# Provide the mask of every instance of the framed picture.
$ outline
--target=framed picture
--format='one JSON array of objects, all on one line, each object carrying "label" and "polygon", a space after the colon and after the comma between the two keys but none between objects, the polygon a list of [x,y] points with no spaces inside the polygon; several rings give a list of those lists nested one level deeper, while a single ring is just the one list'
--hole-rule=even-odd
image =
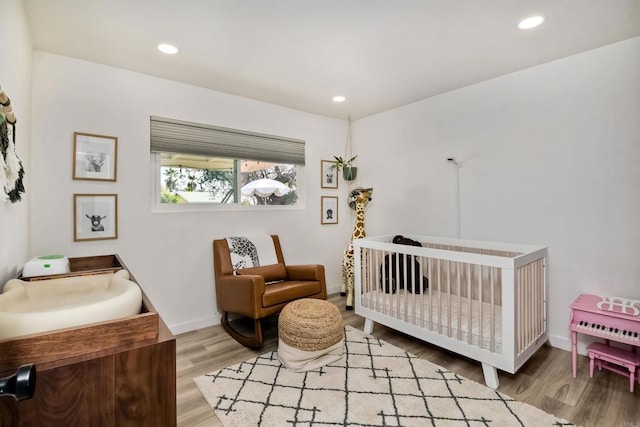
[{"label": "framed picture", "polygon": [[321,160],[321,188],[327,188],[338,189],[338,174],[337,169],[332,167],[335,163],[332,161],[325,160]]},{"label": "framed picture", "polygon": [[328,196],[321,196],[321,224],[338,224],[338,197]]},{"label": "framed picture", "polygon": [[74,241],[85,241],[98,240],[117,239],[118,235],[117,207],[117,194],[74,194]]},{"label": "framed picture", "polygon": [[74,132],[73,175],[73,180],[87,180],[116,181],[117,167],[117,137],[89,134],[86,133]]}]

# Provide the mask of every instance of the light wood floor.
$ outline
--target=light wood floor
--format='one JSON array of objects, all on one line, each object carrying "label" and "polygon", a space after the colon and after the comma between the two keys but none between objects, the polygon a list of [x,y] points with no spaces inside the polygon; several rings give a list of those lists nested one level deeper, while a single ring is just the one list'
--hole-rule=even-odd
[{"label": "light wood floor", "polygon": [[[589,379],[588,358],[579,356],[578,377],[573,379],[571,373],[571,356],[568,352],[545,345],[514,376],[499,371],[500,391],[516,399],[530,404],[579,425],[603,427],[640,427],[640,389],[637,385],[634,393],[629,392],[628,378],[606,371],[595,374],[595,378]],[[177,400],[178,426],[222,426],[193,382],[193,378],[243,361],[277,348],[277,319],[268,319],[265,325],[265,344],[261,350],[252,350],[244,347],[229,337],[219,324],[177,336]],[[481,366],[476,362],[443,350],[376,324],[374,335],[403,349],[475,381],[484,384]],[[352,312],[344,309],[344,298],[336,294],[328,299],[342,309],[345,324],[362,329],[364,320]]]}]

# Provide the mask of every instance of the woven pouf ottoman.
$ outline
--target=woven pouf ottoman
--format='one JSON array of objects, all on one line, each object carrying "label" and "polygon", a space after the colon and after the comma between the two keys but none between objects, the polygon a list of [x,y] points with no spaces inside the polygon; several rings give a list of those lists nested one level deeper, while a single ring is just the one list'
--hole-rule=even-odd
[{"label": "woven pouf ottoman", "polygon": [[280,314],[278,322],[278,357],[281,363],[288,369],[298,372],[302,372],[312,370],[336,361],[343,357],[344,349],[344,332],[341,312],[337,306],[324,300],[306,298],[291,302],[284,307]]}]

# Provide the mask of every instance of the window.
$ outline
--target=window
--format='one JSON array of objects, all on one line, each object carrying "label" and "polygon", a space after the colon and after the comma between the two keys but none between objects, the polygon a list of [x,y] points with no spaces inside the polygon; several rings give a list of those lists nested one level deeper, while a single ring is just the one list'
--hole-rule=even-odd
[{"label": "window", "polygon": [[300,200],[299,182],[304,163],[304,141],[231,129],[155,117],[151,117],[151,149],[154,166],[156,201],[161,205],[177,204],[258,205],[297,205]]}]

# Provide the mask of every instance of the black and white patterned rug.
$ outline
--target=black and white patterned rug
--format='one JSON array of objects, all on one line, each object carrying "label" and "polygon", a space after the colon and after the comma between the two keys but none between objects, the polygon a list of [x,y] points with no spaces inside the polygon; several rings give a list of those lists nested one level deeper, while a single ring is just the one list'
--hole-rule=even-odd
[{"label": "black and white patterned rug", "polygon": [[313,371],[298,373],[287,370],[279,362],[275,351],[224,369],[195,378],[194,381],[224,426],[431,426],[561,426],[572,425],[541,410],[512,398],[417,357],[379,339],[348,326],[345,329],[345,355],[341,360]]}]

